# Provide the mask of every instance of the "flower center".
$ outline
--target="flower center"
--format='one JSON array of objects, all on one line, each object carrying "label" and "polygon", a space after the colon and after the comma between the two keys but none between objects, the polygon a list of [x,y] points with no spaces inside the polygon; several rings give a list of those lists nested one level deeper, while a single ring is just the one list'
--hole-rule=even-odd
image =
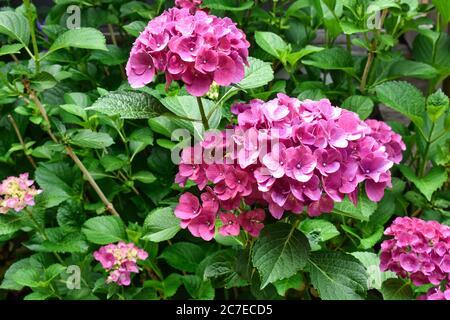
[{"label": "flower center", "polygon": [[366,172],[366,174],[369,174],[370,172],[371,171],[367,169]]},{"label": "flower center", "polygon": [[297,169],[300,169],[301,168],[301,164],[299,162],[296,166]]},{"label": "flower center", "polygon": [[326,167],[327,165],[328,164],[324,162],[322,165],[324,166],[322,167]]}]

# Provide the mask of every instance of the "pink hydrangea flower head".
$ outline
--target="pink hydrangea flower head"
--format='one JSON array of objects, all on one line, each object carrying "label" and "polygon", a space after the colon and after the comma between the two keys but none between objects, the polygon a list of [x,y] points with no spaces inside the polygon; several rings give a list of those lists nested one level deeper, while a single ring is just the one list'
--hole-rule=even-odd
[{"label": "pink hydrangea flower head", "polygon": [[[444,282],[450,279],[450,227],[441,224],[435,221],[426,221],[418,218],[402,217],[398,217],[394,221],[385,231],[385,235],[394,237],[381,243],[380,266],[382,271],[390,270],[396,273],[401,277],[411,279],[415,285],[433,284],[438,287]],[[432,289],[424,296],[419,298],[434,299],[440,299],[447,295],[446,299],[450,298],[450,290],[446,290],[445,294],[438,289]]]},{"label": "pink hydrangea flower head", "polygon": [[187,91],[194,96],[203,96],[208,92],[213,81],[222,86],[228,86],[233,83],[238,83],[244,76],[244,64],[248,64],[248,50],[249,44],[244,33],[228,18],[220,18],[209,14],[205,11],[197,8],[203,2],[199,0],[177,0],[176,5],[180,8],[172,8],[150,21],[145,29],[136,40],[132,48],[126,68],[129,83],[134,88],[140,88],[151,82],[157,72],[165,72],[168,86],[172,80],[181,80],[186,86]]},{"label": "pink hydrangea flower head", "polygon": [[[368,197],[373,201],[378,201],[383,197],[385,188],[391,187],[390,168],[401,160],[404,145],[400,137],[385,124],[377,121],[361,121],[357,114],[334,106],[326,98],[319,101],[306,100],[302,101],[279,93],[276,98],[267,102],[257,99],[232,105],[231,112],[237,116],[237,123],[229,125],[221,135],[207,135],[203,141],[183,150],[176,182],[183,186],[188,179],[196,183],[199,190],[208,189],[218,206],[216,212],[224,224],[231,223],[229,227],[219,228],[221,234],[237,232],[233,215],[237,216],[240,226],[251,234],[258,234],[263,225],[260,218],[250,223],[248,217],[262,211],[251,210],[246,213],[241,213],[242,204],[250,205],[259,204],[266,207],[275,219],[281,219],[286,211],[300,215],[305,209],[308,215],[315,217],[333,210],[335,202],[341,202],[346,196],[357,206],[359,190],[364,186]],[[416,269],[415,259],[406,255],[402,260],[407,269]],[[186,196],[182,196],[175,215],[184,219],[178,208],[184,208]],[[210,161],[211,157],[204,158],[205,153],[225,155],[216,161]],[[209,216],[200,218],[201,223],[212,222],[213,218]],[[208,232],[202,232],[210,239],[212,230],[207,228]],[[211,64],[216,64],[215,56],[210,55]],[[199,207],[196,200],[191,200],[195,208]],[[182,220],[182,227],[187,227],[187,220]],[[195,234],[201,236],[197,228],[193,228]],[[208,73],[204,65],[202,71]]]},{"label": "pink hydrangea flower head", "polygon": [[34,186],[34,181],[29,179],[29,173],[23,173],[17,177],[11,176],[2,181],[0,185],[0,214],[6,214],[9,210],[13,210],[17,212],[21,211],[27,207],[35,205],[34,197],[42,192],[42,190],[38,189]]},{"label": "pink hydrangea flower head", "polygon": [[127,244],[121,241],[116,244],[110,244],[100,247],[98,251],[95,251],[93,255],[95,260],[99,261],[104,269],[109,272],[109,273],[106,283],[116,282],[119,286],[129,286],[131,282],[131,273],[139,273],[139,269],[137,265],[137,260],[145,260],[148,256],[147,252],[139,248],[132,243]]}]

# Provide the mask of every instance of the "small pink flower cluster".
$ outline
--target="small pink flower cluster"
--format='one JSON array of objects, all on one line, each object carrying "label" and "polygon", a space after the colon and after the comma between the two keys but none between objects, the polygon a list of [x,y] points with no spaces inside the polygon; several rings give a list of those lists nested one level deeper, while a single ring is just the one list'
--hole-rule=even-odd
[{"label": "small pink flower cluster", "polygon": [[0,185],[0,214],[6,214],[11,208],[17,212],[21,211],[26,207],[35,205],[34,197],[42,192],[42,190],[36,189],[33,184],[34,184],[34,180],[29,180],[29,173],[22,173],[19,177],[15,177],[11,176],[2,181]]},{"label": "small pink flower cluster", "polygon": [[121,286],[128,286],[131,282],[131,273],[138,273],[139,271],[137,264],[137,260],[146,260],[149,254],[132,243],[127,244],[121,241],[116,244],[110,244],[100,247],[98,251],[94,252],[94,258],[101,263],[103,268],[110,272],[106,282],[108,283],[115,282]]},{"label": "small pink flower cluster", "polygon": [[[331,212],[335,201],[339,202],[343,200],[346,194],[356,205],[358,197],[358,185],[364,181],[368,197],[373,201],[379,201],[383,196],[385,188],[391,186],[390,169],[394,163],[400,163],[405,146],[399,135],[395,133],[385,124],[375,120],[361,121],[357,114],[331,105],[329,100],[325,99],[318,101],[304,100],[303,102],[280,93],[277,98],[266,103],[260,100],[253,100],[248,103],[239,103],[232,106],[232,112],[237,115],[238,124],[231,127],[231,138],[226,129],[220,136],[206,134],[203,142],[193,147],[185,148],[182,152],[176,182],[183,186],[189,178],[202,190],[211,182],[215,185],[208,189],[207,196],[219,202],[213,209],[233,210],[239,208],[242,199],[249,205],[257,202],[267,205],[273,217],[280,219],[286,210],[299,214],[306,206],[309,216],[317,216],[324,212]],[[221,163],[205,159],[205,154],[225,154]],[[189,218],[202,216],[201,211],[192,211]],[[213,229],[213,214],[208,221],[209,228]],[[187,218],[186,212],[178,216],[183,219]],[[187,220],[182,226],[189,227]]]},{"label": "small pink flower cluster", "polygon": [[439,287],[444,280],[450,281],[450,227],[441,224],[435,221],[425,221],[417,218],[403,217],[399,217],[394,220],[391,226],[385,230],[385,235],[393,236],[395,238],[384,241],[381,245],[380,266],[382,271],[391,270],[401,277],[411,279],[415,285],[433,284],[438,287],[430,290],[425,297],[432,299],[439,297],[450,297],[450,288],[448,285],[445,292],[440,291]]},{"label": "small pink flower cluster", "polygon": [[[175,209],[175,215],[181,219],[181,228],[188,228],[192,235],[199,237],[207,241],[211,240],[214,236],[215,232],[216,217],[219,210],[219,200],[210,187],[201,195],[202,205],[196,196],[188,192],[183,194],[180,198],[179,203]],[[219,215],[222,225],[219,229],[220,234],[226,236],[236,236],[240,234],[240,226],[251,235],[257,237],[263,227],[262,222],[265,218],[264,210],[260,209],[256,209],[241,214],[237,216],[231,212],[221,212]]]},{"label": "small pink flower cluster", "polygon": [[126,68],[129,83],[134,88],[142,87],[149,83],[153,80],[156,71],[165,72],[168,87],[172,80],[182,80],[186,85],[187,92],[195,96],[202,96],[207,93],[213,81],[222,86],[227,86],[233,83],[238,83],[244,76],[244,64],[247,64],[249,43],[245,35],[230,18],[220,18],[199,10],[192,14],[189,9],[172,8],[150,21],[148,25],[136,40],[131,51]]}]

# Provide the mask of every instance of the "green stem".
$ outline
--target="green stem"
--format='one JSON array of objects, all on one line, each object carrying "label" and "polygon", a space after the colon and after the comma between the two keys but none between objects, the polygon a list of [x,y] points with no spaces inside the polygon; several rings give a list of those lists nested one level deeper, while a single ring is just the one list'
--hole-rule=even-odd
[{"label": "green stem", "polygon": [[428,161],[427,160],[430,147],[431,143],[432,145],[431,139],[435,126],[435,122],[432,123],[432,124],[428,138],[426,141],[426,145],[424,153],[423,162],[421,167],[420,174],[422,176],[424,176],[425,171],[426,167]]},{"label": "green stem", "polygon": [[197,97],[197,101],[199,108],[203,125],[205,131],[208,130],[209,130],[209,126],[208,119],[207,119],[203,105],[202,99],[201,97]]},{"label": "green stem", "polygon": [[[368,54],[368,58],[365,66],[361,80],[360,87],[360,91],[363,92],[365,91],[368,77],[374,60],[377,48],[377,39],[380,35],[380,31],[384,23],[384,21],[388,13],[388,9],[384,9],[382,12],[379,23],[377,27],[377,29],[375,33],[375,37],[372,40],[370,45],[370,49]],[[367,36],[365,35],[365,36],[367,40]]]},{"label": "green stem", "polygon": [[[347,90],[349,95],[351,95],[352,87],[352,76],[349,74],[347,74]],[[346,35],[346,47],[347,51],[351,56],[352,51],[351,50],[351,37],[350,35]]]},{"label": "green stem", "polygon": [[28,21],[30,30],[34,54],[33,58],[35,63],[35,74],[39,73],[40,69],[39,49],[37,43],[36,35],[35,30],[35,26],[34,19],[32,15],[31,6],[31,1],[29,0],[24,0],[24,4],[26,11]]}]

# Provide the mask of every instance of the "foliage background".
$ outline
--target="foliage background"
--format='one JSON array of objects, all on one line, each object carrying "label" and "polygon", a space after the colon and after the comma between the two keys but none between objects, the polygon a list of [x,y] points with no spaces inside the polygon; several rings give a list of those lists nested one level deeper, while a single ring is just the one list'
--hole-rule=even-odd
[{"label": "foliage background", "polygon": [[[450,224],[448,183],[449,145],[448,99],[440,93],[429,99],[450,74],[449,1],[423,3],[413,0],[395,0],[203,1],[213,14],[231,17],[247,35],[252,44],[250,51],[254,68],[246,72],[254,86],[220,89],[219,98],[209,103],[217,106],[215,126],[221,128],[232,119],[229,108],[233,100],[268,99],[281,92],[304,99],[328,98],[335,104],[356,112],[363,118],[386,120],[408,145],[402,165],[393,169],[393,187],[377,205],[363,196],[357,209],[347,201],[337,205],[333,213],[316,219],[288,217],[277,223],[271,219],[258,241],[244,236],[228,238],[218,237],[208,244],[180,230],[172,211],[182,190],[173,183],[177,167],[170,162],[170,151],[176,143],[170,140],[171,131],[177,127],[193,128],[183,117],[195,116],[196,107],[183,88],[175,83],[165,92],[163,75],[143,90],[131,90],[126,81],[124,69],[132,43],[147,22],[173,4],[165,1],[146,2],[114,0],[57,0],[49,7],[4,0],[5,10],[14,10],[19,17],[13,24],[13,32],[0,32],[0,131],[0,178],[29,171],[44,191],[32,211],[36,224],[24,213],[0,216],[0,297],[6,299],[164,299],[174,298],[215,299],[225,298],[276,299],[286,298],[307,299],[390,299],[411,298],[428,288],[417,288],[389,273],[381,273],[378,267],[378,253],[384,230],[395,216],[414,216]],[[151,254],[141,266],[143,270],[126,289],[104,284],[105,276],[98,264],[92,260],[92,253],[101,245],[121,240],[133,241]],[[81,8],[81,29],[61,41],[60,35],[66,32],[67,7],[73,3]],[[68,265],[80,265],[83,279],[80,290],[68,290],[66,283]],[[100,199],[98,190],[82,176],[84,166],[107,199]],[[287,256],[295,257],[288,264],[282,262]],[[27,45],[29,52],[20,46],[21,41]],[[121,218],[113,215],[115,209]]]}]

